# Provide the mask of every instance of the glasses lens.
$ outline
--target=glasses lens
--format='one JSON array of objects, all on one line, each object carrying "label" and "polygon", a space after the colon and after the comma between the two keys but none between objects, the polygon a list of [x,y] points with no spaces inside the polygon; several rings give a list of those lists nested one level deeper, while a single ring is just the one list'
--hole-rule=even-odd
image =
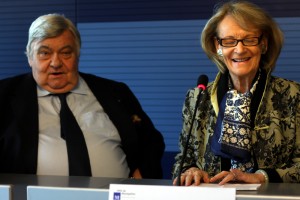
[{"label": "glasses lens", "polygon": [[236,45],[237,41],[238,40],[232,39],[221,39],[221,45],[225,47],[232,47]]},{"label": "glasses lens", "polygon": [[230,39],[220,39],[219,42],[221,46],[228,47],[234,47],[239,43],[237,42],[242,42],[244,46],[255,46],[259,44],[259,38],[255,37],[251,38],[247,38],[242,40]]},{"label": "glasses lens", "polygon": [[258,38],[247,38],[243,40],[243,44],[246,46],[253,46],[258,44]]}]

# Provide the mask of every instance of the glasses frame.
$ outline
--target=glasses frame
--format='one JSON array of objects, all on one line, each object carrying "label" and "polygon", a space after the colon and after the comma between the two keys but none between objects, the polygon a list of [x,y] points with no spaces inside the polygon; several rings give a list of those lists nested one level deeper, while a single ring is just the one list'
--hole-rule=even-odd
[{"label": "glasses frame", "polygon": [[[217,40],[219,44],[223,47],[236,47],[240,41],[244,46],[256,46],[259,45],[263,37],[263,34],[262,34],[258,37],[250,37],[238,40],[239,39],[230,39],[236,41],[234,42],[236,43],[232,46],[224,46],[222,43],[223,40],[229,39],[230,38],[223,38],[223,39],[216,37]],[[259,39],[258,40],[257,44],[253,45],[245,45],[244,42],[244,41],[248,39],[252,39],[253,38]]]}]

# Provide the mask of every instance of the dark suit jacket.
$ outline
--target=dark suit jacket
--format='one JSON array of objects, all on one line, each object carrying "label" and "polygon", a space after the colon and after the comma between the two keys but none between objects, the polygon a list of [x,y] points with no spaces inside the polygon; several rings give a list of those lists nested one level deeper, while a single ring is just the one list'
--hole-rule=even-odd
[{"label": "dark suit jacket", "polygon": [[[86,82],[118,130],[122,141],[122,147],[125,152],[131,175],[136,168],[140,169],[141,173],[144,178],[162,178],[161,160],[165,146],[163,138],[160,132],[156,130],[150,119],[142,109],[137,99],[127,86],[123,83],[113,81],[88,74],[80,73],[80,74]],[[15,173],[36,174],[37,167],[38,139],[39,135],[38,130],[38,106],[36,84],[31,74],[25,74],[14,77],[5,79],[0,81],[0,163],[0,173]],[[133,116],[138,116],[142,121],[133,120]]]}]

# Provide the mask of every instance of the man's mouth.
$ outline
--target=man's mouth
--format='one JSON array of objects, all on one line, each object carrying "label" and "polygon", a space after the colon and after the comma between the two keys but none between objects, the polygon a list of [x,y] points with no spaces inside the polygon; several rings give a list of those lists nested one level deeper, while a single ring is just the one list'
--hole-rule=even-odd
[{"label": "man's mouth", "polygon": [[53,75],[60,75],[64,73],[61,72],[53,72],[49,74]]}]

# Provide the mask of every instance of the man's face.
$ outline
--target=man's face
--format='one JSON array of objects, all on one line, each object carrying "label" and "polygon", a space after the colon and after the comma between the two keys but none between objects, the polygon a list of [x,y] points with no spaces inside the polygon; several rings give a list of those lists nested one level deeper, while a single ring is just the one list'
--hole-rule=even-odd
[{"label": "man's face", "polygon": [[28,58],[28,62],[32,69],[33,76],[38,85],[44,89],[52,93],[64,93],[69,91],[73,89],[77,84],[79,75],[78,74],[78,66],[79,54],[77,51],[77,47],[75,42],[74,37],[70,31],[65,31],[60,35],[56,37],[46,39],[41,41],[35,41],[31,44],[32,50],[31,54]]}]

